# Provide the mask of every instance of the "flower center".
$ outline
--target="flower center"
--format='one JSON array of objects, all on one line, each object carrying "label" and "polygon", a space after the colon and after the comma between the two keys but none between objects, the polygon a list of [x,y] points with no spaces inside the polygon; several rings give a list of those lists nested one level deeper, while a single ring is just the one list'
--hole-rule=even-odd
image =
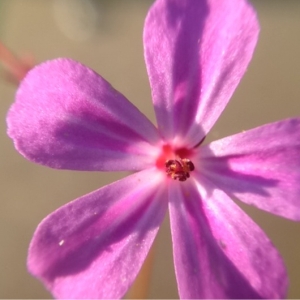
[{"label": "flower center", "polygon": [[175,180],[177,179],[180,181],[184,181],[191,176],[190,175],[189,173],[195,169],[194,164],[190,160],[185,158],[181,159],[182,158],[178,158],[176,159],[172,159],[168,160],[165,162],[166,170],[167,175],[171,177],[171,178]]},{"label": "flower center", "polygon": [[195,169],[193,162],[189,158],[193,155],[193,151],[186,148],[173,148],[169,145],[163,145],[161,153],[157,159],[156,164],[157,167],[165,172],[167,176],[175,180],[186,181],[190,176],[190,172]]}]

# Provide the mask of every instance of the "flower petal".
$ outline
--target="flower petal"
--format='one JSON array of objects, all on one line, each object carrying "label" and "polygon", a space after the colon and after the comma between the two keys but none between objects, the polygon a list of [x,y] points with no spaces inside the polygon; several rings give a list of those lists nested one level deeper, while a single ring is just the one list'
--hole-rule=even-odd
[{"label": "flower petal", "polygon": [[235,299],[248,298],[279,298],[285,296],[287,289],[287,276],[282,260],[274,247],[260,228],[224,193],[216,188],[211,194],[206,194],[202,186],[189,180],[186,184],[176,185],[176,181],[170,188],[170,215],[176,276],[178,283],[180,298],[231,298]]},{"label": "flower petal", "polygon": [[201,1],[191,0],[159,0],[154,3],[147,17],[144,30],[144,37],[145,57],[148,70],[157,120],[160,129],[166,140],[172,140],[176,136],[182,144],[194,146],[204,137],[214,124],[226,105],[243,75],[250,60],[258,37],[259,28],[255,13],[247,1],[239,0],[206,0]]},{"label": "flower petal", "polygon": [[7,118],[9,136],[14,140],[17,150],[27,158],[35,162],[55,168],[83,170],[138,170],[143,169],[152,164],[153,160],[151,156],[155,151],[153,145],[158,142],[158,134],[153,124],[135,107],[122,95],[112,88],[110,84],[97,74],[88,68],[70,59],[57,59],[42,64],[31,70],[22,83],[16,95],[16,102],[12,105]]},{"label": "flower petal", "polygon": [[167,209],[167,198],[164,192],[164,188],[159,186],[161,179],[156,170],[146,170],[134,174],[126,178],[80,198],[62,207],[43,220],[35,233],[29,249],[28,266],[31,273],[42,281],[56,298],[119,298],[123,296],[134,280],[147,254]]},{"label": "flower petal", "polygon": [[289,119],[263,126],[244,132],[213,142],[206,147],[201,147],[199,157],[201,173],[205,176],[219,188],[223,190],[232,197],[236,197],[242,201],[274,214],[287,218],[295,220],[300,220],[300,204],[299,200],[300,194],[300,119]]}]

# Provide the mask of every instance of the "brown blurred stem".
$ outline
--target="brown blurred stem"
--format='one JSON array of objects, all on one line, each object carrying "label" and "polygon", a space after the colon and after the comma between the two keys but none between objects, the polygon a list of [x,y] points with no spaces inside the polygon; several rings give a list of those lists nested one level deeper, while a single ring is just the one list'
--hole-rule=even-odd
[{"label": "brown blurred stem", "polygon": [[152,270],[154,258],[155,246],[155,242],[154,242],[141,269],[134,283],[131,288],[127,294],[126,298],[129,299],[146,299],[148,295],[149,288]]},{"label": "brown blurred stem", "polygon": [[18,57],[11,51],[2,43],[0,41],[0,62],[3,66],[5,68],[6,72],[7,79],[11,81],[16,84],[17,84],[24,78],[27,73],[34,65],[34,59],[31,57]]}]

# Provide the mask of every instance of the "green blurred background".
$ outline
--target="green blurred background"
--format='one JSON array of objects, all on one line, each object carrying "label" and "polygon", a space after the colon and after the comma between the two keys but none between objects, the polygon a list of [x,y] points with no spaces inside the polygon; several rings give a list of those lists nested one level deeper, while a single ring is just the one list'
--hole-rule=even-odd
[{"label": "green blurred background", "polygon": [[[33,54],[37,62],[59,57],[69,57],[78,60],[94,69],[109,81],[154,122],[154,118],[148,81],[143,58],[142,34],[145,15],[152,2],[148,0],[47,0],[0,0],[0,40],[18,54]],[[26,270],[26,259],[28,244],[37,225],[46,215],[65,203],[124,176],[124,173],[102,173],[63,171],[54,170],[28,162],[15,151],[12,141],[7,137],[5,119],[7,110],[13,101],[16,87],[6,81],[2,75],[0,79],[1,110],[0,150],[0,175],[1,183],[0,194],[0,298],[52,298],[40,283],[29,275]],[[252,0],[253,4],[257,10],[261,26],[261,34],[254,57],[246,74],[225,111],[211,132],[209,139],[216,139],[266,123],[294,116],[300,115],[300,0]],[[282,254],[286,264],[290,279],[289,298],[300,298],[300,225],[242,205],[247,212],[265,231]],[[168,220],[166,220],[157,238],[155,252],[155,257],[148,298],[178,298],[172,260],[171,243]]]}]

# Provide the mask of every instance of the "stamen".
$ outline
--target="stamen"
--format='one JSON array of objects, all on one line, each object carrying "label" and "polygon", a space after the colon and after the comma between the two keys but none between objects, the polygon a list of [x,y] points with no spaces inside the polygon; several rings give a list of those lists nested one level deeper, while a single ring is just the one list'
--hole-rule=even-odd
[{"label": "stamen", "polygon": [[165,162],[166,172],[168,176],[175,180],[177,179],[180,181],[185,181],[190,177],[189,173],[195,169],[194,164],[189,159],[183,158],[185,159],[177,158],[176,159],[172,159],[168,160]]}]

